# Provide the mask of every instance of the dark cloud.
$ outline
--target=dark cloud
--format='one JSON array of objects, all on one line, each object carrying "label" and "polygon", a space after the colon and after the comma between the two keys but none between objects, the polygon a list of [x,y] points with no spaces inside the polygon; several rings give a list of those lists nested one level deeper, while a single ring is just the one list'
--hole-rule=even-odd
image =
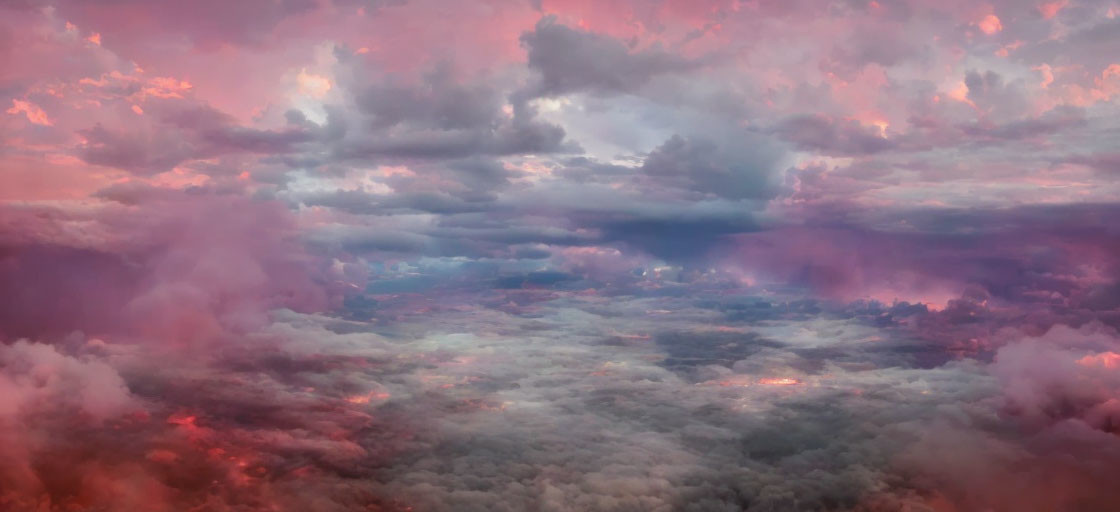
[{"label": "dark cloud", "polygon": [[402,212],[424,212],[440,214],[449,214],[484,211],[487,207],[486,201],[471,202],[450,194],[436,192],[428,193],[420,192],[408,194],[377,195],[356,191],[338,191],[333,193],[316,194],[302,197],[301,201],[309,205],[327,206],[351,213],[385,215]]},{"label": "dark cloud", "polygon": [[1027,101],[1018,85],[1014,83],[1006,83],[1000,74],[990,70],[982,73],[974,69],[965,74],[964,82],[968,90],[968,99],[992,116],[999,119],[1016,118],[1023,112],[1027,110]]},{"label": "dark cloud", "polygon": [[896,148],[896,143],[888,138],[875,127],[866,126],[855,120],[835,120],[824,116],[816,115],[790,118],[778,125],[776,132],[800,149],[834,155],[866,155]]},{"label": "dark cloud", "polygon": [[1035,118],[1028,118],[1012,121],[1002,124],[996,124],[989,122],[979,122],[961,126],[961,130],[967,135],[978,141],[991,140],[1008,140],[1015,141],[1019,140],[1036,139],[1052,135],[1070,128],[1084,125],[1086,121],[1082,110],[1074,107],[1060,107],[1048,111]]},{"label": "dark cloud", "polygon": [[88,163],[124,169],[139,174],[153,174],[169,170],[180,163],[197,155],[196,150],[176,134],[166,133],[137,133],[131,134],[113,131],[98,125],[79,133],[87,140],[78,150],[79,156]]},{"label": "dark cloud", "polygon": [[760,230],[758,222],[748,214],[722,216],[718,215],[707,216],[702,214],[690,217],[647,217],[621,214],[592,221],[596,226],[603,230],[605,240],[620,242],[661,257],[679,261],[704,260],[712,250],[724,243],[723,237]]},{"label": "dark cloud", "polygon": [[384,134],[384,138],[372,138],[367,140],[343,143],[334,153],[337,159],[344,161],[382,157],[413,158],[433,158],[450,159],[484,155],[498,156],[531,153],[578,152],[578,147],[564,143],[565,131],[558,126],[535,121],[522,121],[514,119],[493,129],[469,130],[421,130],[398,134]]},{"label": "dark cloud", "polygon": [[1101,172],[1113,174],[1120,173],[1120,154],[1116,153],[1101,153],[1103,154],[1082,155],[1072,156],[1068,158],[1068,162],[1087,166]]},{"label": "dark cloud", "polygon": [[743,140],[719,143],[703,138],[687,138],[675,135],[651,151],[640,170],[657,185],[731,199],[763,199],[771,197],[776,191],[773,167],[776,163],[775,151],[767,146],[764,139],[747,137]]},{"label": "dark cloud", "polygon": [[578,144],[565,139],[565,130],[559,126],[536,119],[536,109],[522,101],[505,102],[497,88],[486,83],[459,83],[450,69],[442,66],[425,75],[420,84],[394,85],[391,81],[365,86],[355,97],[356,106],[363,115],[356,124],[369,127],[350,135],[329,150],[335,159],[344,160],[388,158],[416,158],[451,159],[480,156],[497,156],[533,153],[579,152]]},{"label": "dark cloud", "polygon": [[540,19],[533,31],[524,33],[519,40],[528,51],[529,67],[539,73],[539,81],[529,91],[530,96],[556,96],[575,92],[612,93],[627,93],[634,92],[658,75],[684,72],[700,67],[702,63],[672,54],[659,47],[636,50],[609,36],[572,29],[560,23],[553,16]]},{"label": "dark cloud", "polygon": [[356,101],[359,108],[370,118],[370,122],[378,127],[390,127],[399,125],[446,130],[496,127],[500,120],[502,99],[494,89],[482,84],[457,84],[451,70],[446,67],[440,67],[425,75],[420,84],[373,84],[357,94]]},{"label": "dark cloud", "polygon": [[85,139],[76,149],[78,156],[88,163],[118,168],[140,175],[149,175],[167,171],[188,161],[241,153],[250,153],[276,155],[294,152],[298,144],[318,139],[317,133],[297,124],[278,130],[261,130],[238,126],[232,118],[210,107],[174,101],[149,109],[158,119],[147,126],[127,128],[109,128],[100,124],[78,132]]}]

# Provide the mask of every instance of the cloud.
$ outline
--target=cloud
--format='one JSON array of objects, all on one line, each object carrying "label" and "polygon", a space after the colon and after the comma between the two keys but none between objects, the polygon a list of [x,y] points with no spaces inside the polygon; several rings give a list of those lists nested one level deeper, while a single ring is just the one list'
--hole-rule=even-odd
[{"label": "cloud", "polygon": [[0,96],[11,106],[0,122],[0,503],[2,510],[434,511],[514,510],[1107,510],[1116,502],[1120,273],[1115,145],[1115,9],[1103,3],[857,1],[819,2],[475,1],[142,3],[53,1],[0,6]]},{"label": "cloud", "polygon": [[483,80],[462,84],[449,67],[437,67],[423,76],[420,83],[395,84],[393,76],[361,85],[355,90],[354,103],[362,117],[353,120],[339,113],[328,118],[328,131],[335,125],[348,127],[339,131],[347,135],[327,148],[332,158],[343,162],[383,159],[458,159],[474,157],[567,152],[579,152],[579,146],[566,138],[566,131],[560,126],[537,119],[537,111],[519,99],[509,103],[502,96],[502,89]]},{"label": "cloud", "polygon": [[[74,239],[50,240],[50,232],[30,232],[31,240],[5,244],[2,278],[6,288],[16,292],[7,295],[3,330],[8,336],[31,337],[66,334],[73,330],[102,334],[125,334],[145,336],[155,343],[171,344],[202,341],[256,323],[269,308],[285,305],[301,309],[325,307],[326,291],[316,282],[314,262],[290,242],[286,212],[273,205],[252,203],[233,197],[172,194],[161,197],[150,191],[134,207],[108,207],[85,223],[105,226],[104,239],[88,242]],[[133,240],[132,244],[113,247],[115,240]],[[135,222],[122,220],[137,215]]]},{"label": "cloud", "polygon": [[629,93],[634,92],[658,75],[685,72],[700,66],[701,62],[688,60],[657,47],[634,51],[621,42],[609,36],[572,29],[558,22],[555,17],[545,17],[538,22],[533,31],[522,34],[520,41],[528,51],[529,67],[539,73],[539,80],[528,92],[533,96],[554,96],[577,92],[608,93]]},{"label": "cloud", "polygon": [[[776,162],[775,151],[767,146],[764,140],[747,138],[747,141],[736,141],[741,146],[735,146],[729,141],[722,145],[712,140],[687,138],[674,135],[652,151],[644,161],[640,170],[657,184],[732,199],[760,199],[770,197],[774,192],[774,175],[772,167]],[[750,146],[748,141],[756,143]]]},{"label": "cloud", "polygon": [[158,119],[150,124],[132,122],[140,125],[129,128],[111,129],[99,124],[79,132],[85,140],[77,147],[77,155],[88,163],[118,168],[142,175],[164,172],[188,161],[211,158],[222,155],[242,153],[281,154],[294,152],[296,145],[316,139],[318,135],[304,127],[296,125],[280,130],[262,130],[238,126],[232,118],[210,107],[172,102],[157,110],[150,105],[147,112]]},{"label": "cloud", "polygon": [[[130,1],[119,2],[107,9],[97,9],[78,2],[58,1],[56,7],[60,13],[82,26],[89,26],[110,39],[120,39],[135,44],[154,37],[179,36],[202,48],[215,49],[227,44],[256,46],[268,41],[271,30],[287,18],[311,11],[315,4],[302,0],[288,0],[277,2],[253,0],[247,3],[232,6],[219,2],[211,2],[195,5],[154,4]],[[223,12],[220,22],[203,22],[204,12]]]},{"label": "cloud", "polygon": [[855,120],[839,121],[820,116],[802,116],[783,121],[777,128],[777,132],[801,149],[833,155],[866,155],[896,148],[896,143],[888,138],[876,127],[863,125]]},{"label": "cloud", "polygon": [[29,102],[13,99],[12,102],[12,107],[6,110],[6,113],[14,115],[23,114],[27,119],[31,123],[50,127],[53,123],[41,108]]}]

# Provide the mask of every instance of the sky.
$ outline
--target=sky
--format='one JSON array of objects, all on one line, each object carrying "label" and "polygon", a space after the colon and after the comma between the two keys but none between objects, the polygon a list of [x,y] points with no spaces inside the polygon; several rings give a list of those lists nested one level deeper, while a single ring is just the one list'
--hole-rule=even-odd
[{"label": "sky", "polygon": [[6,0],[0,4],[0,507],[12,511],[544,511],[860,511],[864,512],[1103,511],[1120,507],[1120,213],[1120,3],[1114,0],[431,0]]}]

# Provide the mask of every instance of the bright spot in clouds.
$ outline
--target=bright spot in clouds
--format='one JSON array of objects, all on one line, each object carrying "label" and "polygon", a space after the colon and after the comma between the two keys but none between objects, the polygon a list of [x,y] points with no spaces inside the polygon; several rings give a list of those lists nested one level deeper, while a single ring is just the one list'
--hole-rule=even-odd
[{"label": "bright spot in clouds", "polygon": [[1003,30],[1003,27],[1000,18],[993,14],[989,14],[979,21],[978,25],[982,32],[989,35],[997,33]]},{"label": "bright spot in clouds", "polygon": [[763,378],[758,381],[759,384],[771,386],[787,386],[796,385],[801,383],[798,379],[792,378]]},{"label": "bright spot in clouds", "polygon": [[18,115],[22,114],[32,123],[44,126],[51,126],[53,124],[44,111],[38,106],[26,101],[13,99],[11,108],[7,109],[7,114]]},{"label": "bright spot in clouds", "polygon": [[331,89],[332,85],[330,80],[326,77],[318,75],[307,73],[306,69],[301,69],[297,77],[300,93],[311,96],[315,98],[323,98]]}]

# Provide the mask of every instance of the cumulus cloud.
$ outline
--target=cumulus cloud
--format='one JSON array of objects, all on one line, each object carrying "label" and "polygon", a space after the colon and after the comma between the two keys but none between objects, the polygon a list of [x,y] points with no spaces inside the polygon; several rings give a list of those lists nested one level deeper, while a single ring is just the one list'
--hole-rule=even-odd
[{"label": "cumulus cloud", "polygon": [[3,283],[14,292],[5,296],[4,333],[15,337],[35,337],[78,330],[96,334],[128,334],[149,336],[156,343],[200,341],[257,322],[268,309],[285,306],[303,309],[325,308],[327,295],[314,260],[293,244],[287,212],[274,205],[248,202],[242,198],[174,193],[162,198],[157,190],[147,190],[134,206],[107,206],[96,214],[68,221],[105,229],[91,239],[69,236],[52,237],[53,221],[44,226],[26,226],[28,238],[4,244]]},{"label": "cumulus cloud", "polygon": [[716,195],[731,199],[757,199],[770,197],[774,190],[772,166],[774,162],[774,152],[760,141],[755,146],[732,146],[732,144],[743,144],[748,141],[728,141],[721,145],[709,140],[699,139],[688,139],[675,135],[653,150],[643,163],[641,171],[655,180],[687,190]]},{"label": "cumulus cloud", "polygon": [[563,25],[554,17],[545,17],[538,22],[533,30],[523,34],[519,40],[527,50],[529,67],[539,73],[539,80],[530,91],[533,96],[553,96],[576,92],[611,93],[626,93],[635,91],[657,75],[686,72],[700,66],[700,62],[686,59],[656,47],[635,51],[610,36],[582,31]]}]

